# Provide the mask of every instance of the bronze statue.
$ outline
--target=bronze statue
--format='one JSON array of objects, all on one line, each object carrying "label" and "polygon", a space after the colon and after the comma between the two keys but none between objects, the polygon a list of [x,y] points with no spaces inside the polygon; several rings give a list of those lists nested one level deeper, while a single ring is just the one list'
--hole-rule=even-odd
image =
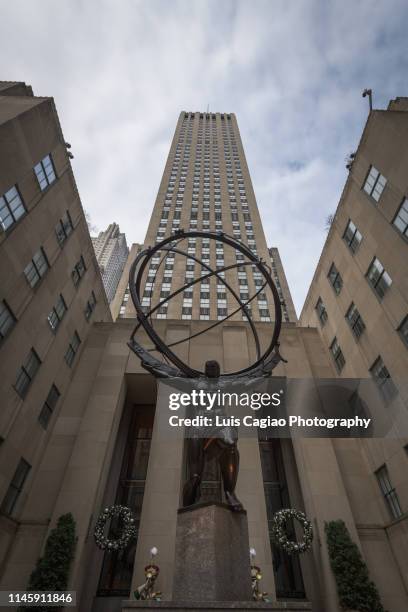
[{"label": "bronze statue", "polygon": [[[157,378],[175,380],[175,386],[182,387],[194,384],[199,387],[219,389],[219,387],[255,384],[270,376],[273,370],[283,359],[279,351],[279,337],[282,315],[279,295],[271,277],[269,266],[240,241],[220,231],[212,232],[195,230],[187,231],[181,230],[139,253],[131,267],[129,275],[129,290],[136,309],[138,322],[127,345],[139,358],[143,367]],[[210,277],[215,277],[218,283],[223,284],[237,302],[238,308],[222,319],[212,323],[206,328],[170,344],[166,344],[153,327],[151,315],[175,296]],[[200,500],[200,488],[206,459],[215,457],[220,465],[226,501],[234,511],[242,510],[242,504],[237,498],[235,492],[239,466],[238,437],[236,428],[227,426],[220,427],[191,428],[187,436],[187,458],[189,470],[189,477],[183,488],[183,506],[191,506]],[[196,370],[182,360],[173,352],[172,347],[193,339],[218,325],[240,311],[245,315],[254,338],[256,358],[252,365],[235,372],[221,374],[219,362],[211,360],[206,362],[204,371]],[[161,251],[165,252],[161,264],[171,252],[201,265],[201,275],[172,292],[146,311],[142,305],[141,296],[145,273],[153,256],[159,256]],[[229,246],[244,257],[247,261],[239,260],[234,264],[215,269],[188,252],[180,249],[178,245],[191,238],[203,238]],[[269,345],[262,354],[257,331],[250,315],[250,303],[267,288],[271,292],[275,310]],[[244,302],[225,278],[225,271],[253,266],[262,276],[264,281],[253,296]],[[154,345],[154,350],[160,353],[164,361],[152,355],[152,350],[142,346],[134,335],[142,328]],[[219,406],[218,410],[221,415],[224,410]]]},{"label": "bronze statue", "polygon": [[[187,438],[187,458],[190,477],[185,484],[183,490],[183,506],[189,506],[198,502],[200,498],[200,486],[204,469],[206,458],[214,457],[218,460],[221,471],[225,496],[227,502],[234,511],[242,510],[243,506],[236,496],[235,491],[239,467],[239,452],[237,446],[237,436],[234,427],[220,427],[213,432],[215,437],[195,437]],[[205,365],[205,374],[209,381],[218,381],[220,374],[220,367],[218,361],[207,361]]]}]

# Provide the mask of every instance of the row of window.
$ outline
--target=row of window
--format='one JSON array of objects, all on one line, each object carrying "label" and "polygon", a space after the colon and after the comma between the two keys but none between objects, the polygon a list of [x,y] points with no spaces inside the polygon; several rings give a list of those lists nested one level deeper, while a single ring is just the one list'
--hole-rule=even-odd
[{"label": "row of window", "polygon": [[[26,209],[17,185],[15,185],[0,197],[0,224],[4,231],[10,228],[26,213]],[[56,180],[56,175],[52,159],[51,154],[47,154],[33,169],[40,188],[43,191],[52,183]]]},{"label": "row of window", "polygon": [[[222,214],[222,208],[221,201],[217,199],[212,203],[210,208],[210,200],[205,199],[202,204],[202,209],[203,213],[210,213],[211,209],[216,213]],[[180,219],[183,207],[183,200],[177,200],[174,208],[173,219]],[[171,203],[166,201],[163,206],[161,220],[166,222],[169,219],[171,207]],[[236,201],[229,201],[229,207],[231,214],[232,220],[238,220],[238,209]],[[248,204],[247,202],[241,202],[242,215],[246,221],[251,220]],[[197,215],[199,211],[199,205],[198,198],[193,198],[189,215]]]},{"label": "row of window", "polygon": [[[167,189],[168,192],[174,192],[177,181],[180,192],[184,191],[187,183],[192,183],[193,191],[198,192],[202,185],[203,190],[209,192],[212,184],[214,191],[220,191],[221,181],[220,171],[218,167],[214,167],[213,172],[207,171],[204,169],[203,173],[200,172],[200,168],[195,169],[192,177],[187,178],[187,169],[184,164],[179,172],[178,168],[172,169],[169,177]],[[235,181],[231,172],[229,172],[226,179],[227,186],[230,193],[233,193],[237,188],[241,195],[245,195],[244,188],[244,181],[242,177],[242,173],[237,173],[237,177]]]},{"label": "row of window", "polygon": [[[29,354],[26,360],[19,370],[14,388],[21,397],[24,398],[33,379],[40,365],[40,361],[38,356],[33,348]],[[41,248],[34,256],[32,260],[24,270],[27,280],[31,287],[34,287],[44,275],[49,267],[48,261],[43,250]],[[4,301],[0,303],[0,341],[5,338],[14,326],[17,320],[7,303]],[[67,310],[66,303],[61,293],[56,303],[48,315],[47,319],[51,329],[55,334]],[[86,268],[82,255],[72,272],[73,283],[77,285],[85,272]],[[87,302],[84,314],[86,319],[89,319],[96,305],[96,298],[93,290],[90,297]],[[71,365],[75,354],[79,338],[78,334],[76,334],[73,341],[70,345],[74,347],[74,354],[69,347],[65,358],[68,365]]]},{"label": "row of window", "polygon": [[[374,257],[367,271],[365,276],[368,282],[380,300],[382,299],[392,283],[392,280],[382,264],[377,257]],[[343,280],[333,261],[330,267],[328,274],[328,279],[336,294],[339,295],[343,286]]]},{"label": "row of window", "polygon": [[[201,149],[195,151],[193,157],[191,155],[190,147],[185,147],[185,150],[182,155],[181,150],[175,150],[171,172],[177,171],[181,162],[181,169],[187,170],[189,165],[193,161],[196,173],[209,173],[210,169],[214,172],[218,174],[220,170],[219,166],[220,156],[216,153],[212,152],[210,156],[210,148],[204,150],[204,157]],[[227,152],[223,157],[227,172],[232,173],[234,168],[238,176],[242,171],[240,163],[240,156],[236,153],[231,154]]]},{"label": "row of window", "polygon": [[[189,119],[190,119],[191,123],[193,121],[196,115],[199,116],[200,123],[202,123],[204,119],[207,121],[216,121],[216,114],[212,113],[203,113],[185,112],[184,115],[183,122]],[[222,114],[220,115],[221,121],[227,120],[231,120],[231,115],[229,114]]]},{"label": "row of window", "polygon": [[[368,174],[363,187],[364,191],[378,204],[388,180],[373,166],[370,166]],[[408,201],[405,196],[392,222],[394,226],[404,237],[408,237]]]},{"label": "row of window", "polygon": [[[180,317],[184,320],[191,320],[192,316],[192,306],[183,304]],[[199,311],[199,320],[210,320],[210,309],[208,305],[200,306]],[[266,308],[259,308],[259,314],[261,322],[270,322],[271,320],[269,310]],[[222,306],[217,306],[217,320],[222,320],[228,317],[228,309]],[[167,305],[162,305],[157,311],[157,318],[162,319],[167,319]],[[250,305],[246,305],[247,312],[251,315],[252,310]],[[150,304],[143,304],[143,307],[148,313]],[[243,312],[242,318],[247,321],[247,318]]]},{"label": "row of window", "polygon": [[[170,216],[170,203],[165,202],[162,211],[160,222],[159,224],[167,225],[168,220]],[[175,220],[180,220],[182,212],[182,201],[176,201],[172,219]],[[241,203],[242,214],[245,221],[251,221],[248,203]],[[238,210],[237,203],[230,201],[230,211],[234,221],[238,220]],[[190,215],[198,215],[199,211],[199,205],[197,200],[193,200],[191,209],[190,210]],[[216,213],[222,213],[221,201],[217,201],[212,204],[212,210]],[[202,213],[210,213],[210,203],[209,200],[202,203]]]},{"label": "row of window", "polygon": [[[369,369],[369,371],[373,379],[385,400],[390,401],[398,392],[389,372],[385,365],[381,356],[378,356],[374,363]],[[335,337],[329,347],[331,352],[337,369],[340,374],[346,362],[344,355],[336,337]]]},{"label": "row of window", "polygon": [[[26,396],[28,391],[41,365],[41,361],[34,348],[31,348],[25,360],[18,370],[14,387],[15,390],[23,400]],[[74,335],[67,348],[64,358],[68,366],[71,367],[74,360],[75,356],[78,351],[81,340],[77,332],[75,331]]]},{"label": "row of window", "polygon": [[[192,193],[198,195],[201,193],[203,198],[206,196],[210,198],[211,186],[209,180],[204,180],[201,186],[201,181],[197,180],[194,178],[192,186]],[[244,185],[238,185],[238,189],[232,183],[228,183],[228,196],[234,195],[241,198],[246,198],[246,194]],[[166,197],[172,198],[175,189],[176,181],[170,178],[167,188]],[[212,189],[213,195],[221,195],[221,188],[219,180],[214,179]],[[184,194],[186,186],[186,181],[181,179],[178,182],[178,190],[177,195],[184,197]]]},{"label": "row of window", "polygon": [[[201,156],[194,164],[194,171],[197,176],[202,174],[204,177],[209,176],[220,177],[219,159],[213,161],[212,165],[207,160],[203,166]],[[171,173],[177,173],[180,169],[180,172],[187,171],[190,164],[190,155],[185,155],[182,160],[180,153],[175,153],[171,169]],[[226,163],[226,171],[227,175],[233,175],[233,169],[237,177],[242,177],[242,170],[239,166],[239,162],[237,162],[233,165],[229,159]],[[212,171],[210,174],[210,166]]]},{"label": "row of window", "polygon": [[[350,219],[343,235],[343,239],[354,254],[356,252],[362,240],[362,235]],[[405,197],[394,219],[393,223],[404,236],[408,236],[408,201]]]},{"label": "row of window", "polygon": [[[365,330],[365,324],[363,319],[353,301],[347,311],[345,317],[354,335],[358,340]],[[322,326],[324,326],[328,319],[328,314],[325,306],[320,296],[315,307],[319,319]],[[398,327],[397,330],[401,338],[408,348],[408,314],[402,321]]]},{"label": "row of window", "polygon": [[[218,152],[214,148],[210,156],[210,148],[205,149],[203,157],[201,148],[198,148],[194,153],[194,165],[197,170],[201,170],[203,168],[209,170],[211,169],[219,171],[219,162],[220,158]],[[235,152],[231,154],[227,152],[224,152],[223,158],[226,168],[233,168],[241,170],[241,160],[239,154]],[[174,157],[174,162],[179,162],[183,158],[184,164],[188,164],[192,158],[191,155],[191,149],[189,145],[185,145],[183,152],[181,145],[177,145]]]},{"label": "row of window", "polygon": [[[50,266],[44,248],[40,246],[40,249],[34,254],[32,259],[24,269],[24,274],[29,285],[32,288],[36,287],[42,278],[44,277]],[[0,306],[0,340],[4,338],[14,325],[16,318],[4,300]],[[66,306],[61,295],[56,305],[49,315],[48,319],[51,327],[54,331],[58,326],[58,324],[66,310]],[[75,286],[78,285],[86,270],[85,262],[82,256],[75,266],[72,272],[72,278]],[[65,226],[64,235],[64,241],[72,230],[72,223]],[[68,213],[65,219],[69,219]]]}]

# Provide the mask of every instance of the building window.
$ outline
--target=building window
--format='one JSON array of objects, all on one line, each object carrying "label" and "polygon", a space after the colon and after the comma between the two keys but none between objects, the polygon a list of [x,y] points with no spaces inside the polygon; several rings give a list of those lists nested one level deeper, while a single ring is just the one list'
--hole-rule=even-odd
[{"label": "building window", "polygon": [[209,319],[210,311],[209,307],[200,307],[200,319],[204,320],[208,320]]},{"label": "building window", "polygon": [[15,507],[24,485],[31,467],[29,463],[22,458],[21,457],[16,470],[5,495],[0,510],[6,515],[11,515]]},{"label": "building window", "polygon": [[3,300],[0,304],[0,343],[4,339],[14,326],[16,322],[16,319],[13,314],[11,310]]},{"label": "building window", "polygon": [[49,324],[52,330],[52,331],[56,332],[57,329],[64,316],[67,310],[67,306],[61,293],[57,301],[57,302],[49,314],[47,318]]},{"label": "building window", "polygon": [[96,306],[96,297],[94,291],[92,291],[90,296],[87,302],[84,314],[86,319],[89,320]]},{"label": "building window", "polygon": [[[408,314],[403,320],[399,326],[398,328],[398,332],[401,338],[407,347],[408,347]],[[0,315],[0,321],[1,319],[1,313]]]},{"label": "building window", "polygon": [[67,211],[63,217],[59,221],[55,229],[56,234],[59,245],[62,246],[66,240],[73,230],[73,226],[71,218],[68,211]]},{"label": "building window", "polygon": [[32,288],[34,288],[45,274],[49,267],[48,261],[42,247],[34,255],[32,260],[26,267],[24,271],[27,281]]},{"label": "building window", "polygon": [[373,166],[371,166],[367,177],[364,186],[364,191],[369,195],[377,202],[378,202],[380,198],[386,184],[388,180]]},{"label": "building window", "polygon": [[336,267],[334,263],[332,263],[332,264],[329,271],[328,276],[329,281],[337,295],[339,294],[342,288],[343,284],[342,278]]},{"label": "building window", "polygon": [[382,396],[386,401],[390,401],[398,392],[389,372],[384,363],[380,355],[374,363],[370,369],[370,373],[380,392]]},{"label": "building window", "polygon": [[387,467],[384,465],[375,472],[375,474],[378,482],[385,501],[387,505],[389,511],[392,518],[396,519],[402,516],[402,512],[398,496],[395,489],[391,484]]},{"label": "building window", "polygon": [[17,393],[24,399],[33,380],[41,364],[40,359],[34,349],[32,348],[27,356],[26,360],[19,370],[17,374],[16,382],[14,386]]},{"label": "building window", "polygon": [[182,309],[182,319],[191,319],[192,313],[192,309],[191,307],[183,306]]},{"label": "building window", "polygon": [[400,207],[398,211],[396,216],[393,221],[393,225],[405,236],[408,237],[408,199],[406,197]]},{"label": "building window", "polygon": [[82,254],[80,258],[80,259],[74,267],[74,268],[71,273],[72,279],[75,286],[79,286],[78,285],[82,277],[84,276],[86,269],[85,263]]},{"label": "building window", "polygon": [[388,274],[379,260],[375,257],[372,262],[367,272],[366,277],[368,281],[376,293],[381,300],[392,283],[392,279]]},{"label": "building window", "polygon": [[328,317],[327,311],[321,297],[319,297],[315,307],[318,317],[322,326],[324,326],[327,321]]},{"label": "building window", "polygon": [[343,238],[346,243],[352,252],[355,253],[360,245],[362,239],[362,235],[351,220],[349,220],[348,224],[344,233]]},{"label": "building window", "polygon": [[4,231],[5,231],[20,219],[26,212],[22,199],[16,186],[14,186],[0,197],[0,223]]},{"label": "building window", "polygon": [[69,367],[71,367],[74,360],[75,356],[78,351],[81,341],[81,340],[77,332],[75,331],[74,335],[69,345],[64,358]]},{"label": "building window", "polygon": [[352,331],[356,338],[359,338],[365,330],[365,325],[363,320],[361,316],[354,303],[351,304],[346,314],[346,318],[349,325]]},{"label": "building window", "polygon": [[228,312],[227,308],[223,307],[218,307],[217,310],[217,315],[218,319],[222,319],[228,316]]},{"label": "building window", "polygon": [[157,319],[166,319],[167,317],[167,310],[168,304],[166,304],[158,308],[157,313]]},{"label": "building window", "polygon": [[339,373],[340,372],[341,372],[345,364],[345,359],[336,337],[335,337],[332,342],[330,346],[330,350],[333,356],[336,367]]},{"label": "building window", "polygon": [[53,384],[44,403],[39,415],[38,420],[42,427],[46,430],[60,395],[60,393],[56,386]]},{"label": "building window", "polygon": [[40,188],[43,191],[52,183],[56,180],[56,176],[51,156],[51,154],[47,154],[34,168],[34,171],[36,175]]}]

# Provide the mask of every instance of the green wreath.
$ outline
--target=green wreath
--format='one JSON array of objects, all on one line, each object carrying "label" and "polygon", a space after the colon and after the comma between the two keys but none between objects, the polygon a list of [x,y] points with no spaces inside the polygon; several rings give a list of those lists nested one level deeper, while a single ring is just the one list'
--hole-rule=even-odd
[{"label": "green wreath", "polygon": [[[280,547],[288,554],[301,554],[307,552],[311,547],[313,539],[313,529],[310,521],[303,512],[295,509],[283,509],[274,514],[272,521],[272,537],[276,544]],[[302,526],[304,534],[302,542],[296,542],[289,539],[286,532],[286,521],[289,519],[296,519]]]},{"label": "green wreath", "polygon": [[[131,511],[128,507],[120,505],[114,505],[104,509],[96,523],[94,531],[94,536],[96,544],[100,549],[111,551],[124,549],[132,538],[136,537],[137,533],[134,523],[135,522]],[[114,539],[110,539],[105,536],[105,526],[107,521],[114,517],[120,517],[123,521],[123,528],[118,538]]]}]

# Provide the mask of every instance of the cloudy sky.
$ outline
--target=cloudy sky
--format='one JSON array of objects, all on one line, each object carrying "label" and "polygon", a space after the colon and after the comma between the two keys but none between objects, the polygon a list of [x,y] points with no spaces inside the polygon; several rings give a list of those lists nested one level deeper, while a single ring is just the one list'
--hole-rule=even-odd
[{"label": "cloudy sky", "polygon": [[243,0],[67,0],[59,2],[44,0],[0,0],[2,33],[0,39],[0,80],[23,80],[32,85],[36,95],[54,96],[66,140],[72,144],[73,164],[83,204],[99,231],[113,221],[118,222],[129,243],[143,240],[179,112],[183,110],[207,110],[236,113],[268,242],[279,248],[299,314],[325,239],[325,218],[335,210],[346,176],[344,157],[356,147],[366,119],[368,102],[360,96],[365,86],[374,89],[374,108],[385,108],[389,99],[407,93],[408,60],[406,27],[408,12],[407,0]]}]

